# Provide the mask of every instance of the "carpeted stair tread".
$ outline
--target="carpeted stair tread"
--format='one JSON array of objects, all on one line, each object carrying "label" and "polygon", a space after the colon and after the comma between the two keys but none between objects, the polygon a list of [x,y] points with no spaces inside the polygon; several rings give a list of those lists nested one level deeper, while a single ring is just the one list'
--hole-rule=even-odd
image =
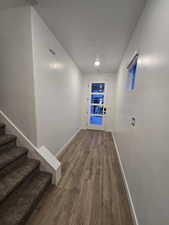
[{"label": "carpeted stair tread", "polygon": [[5,124],[0,122],[0,129],[3,128],[5,128]]},{"label": "carpeted stair tread", "polygon": [[38,171],[40,172],[38,172],[34,173],[36,174],[31,178],[25,181],[17,190],[17,191],[13,192],[5,202],[0,205],[0,225],[21,225],[25,224],[26,221],[38,202],[41,196],[50,184],[51,182],[51,175],[47,173]]},{"label": "carpeted stair tread", "polygon": [[28,159],[24,160],[22,164],[12,171],[1,178],[0,179],[0,202],[1,202],[17,187],[34,171],[38,168],[39,168],[40,162],[36,160],[26,158]]},{"label": "carpeted stair tread", "polygon": [[52,175],[48,173],[40,171],[40,161],[32,159],[27,158],[28,149],[23,147],[17,147],[17,136],[9,134],[5,134],[6,125],[0,122],[0,225],[24,225],[34,209],[36,205],[41,198],[46,189],[50,186],[52,179]]},{"label": "carpeted stair tread", "polygon": [[0,135],[4,135],[5,133],[5,126],[6,128],[5,124],[4,124],[0,122]]},{"label": "carpeted stair tread", "polygon": [[5,135],[1,135],[0,138],[0,146],[2,146],[8,144],[8,143],[16,141],[17,137],[14,135],[7,134]]},{"label": "carpeted stair tread", "polygon": [[9,164],[13,162],[24,155],[26,155],[28,151],[26,148],[22,147],[14,147],[10,149],[2,152],[0,155],[0,170],[4,168],[9,165]]}]

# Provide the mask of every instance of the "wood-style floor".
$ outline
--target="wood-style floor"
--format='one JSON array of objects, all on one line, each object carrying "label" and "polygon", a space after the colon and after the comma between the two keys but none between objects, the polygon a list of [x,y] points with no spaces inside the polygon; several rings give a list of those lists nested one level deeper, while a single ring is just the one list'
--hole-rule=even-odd
[{"label": "wood-style floor", "polygon": [[27,225],[133,225],[126,194],[123,183],[111,134],[106,132],[101,131],[81,130],[76,137],[60,157],[63,169],[62,172],[63,175],[61,180],[57,187],[52,187],[51,189],[44,197],[28,222]]}]

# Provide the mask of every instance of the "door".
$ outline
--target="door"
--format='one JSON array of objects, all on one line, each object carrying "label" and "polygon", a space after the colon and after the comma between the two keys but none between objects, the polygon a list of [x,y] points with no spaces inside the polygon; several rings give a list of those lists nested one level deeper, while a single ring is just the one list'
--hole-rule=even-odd
[{"label": "door", "polygon": [[88,129],[103,130],[104,130],[105,126],[106,108],[106,83],[104,82],[93,82],[89,84],[89,88],[88,105]]}]

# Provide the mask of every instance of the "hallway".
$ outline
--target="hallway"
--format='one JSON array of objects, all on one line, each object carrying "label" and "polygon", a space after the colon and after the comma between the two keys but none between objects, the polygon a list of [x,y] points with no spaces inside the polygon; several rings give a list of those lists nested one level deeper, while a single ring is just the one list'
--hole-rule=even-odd
[{"label": "hallway", "polygon": [[169,52],[168,44],[169,34],[169,0],[71,0],[1,0],[0,5],[0,121],[0,225],[136,225],[169,225],[169,181],[168,177],[169,163]]},{"label": "hallway", "polygon": [[27,224],[28,225],[106,225],[132,225],[132,222],[127,198],[120,171],[114,145],[112,141],[111,133],[101,131],[81,130],[76,137],[67,148],[64,153],[59,157],[62,164],[62,178],[57,187],[51,187],[51,189],[44,197],[44,198],[37,207]]}]

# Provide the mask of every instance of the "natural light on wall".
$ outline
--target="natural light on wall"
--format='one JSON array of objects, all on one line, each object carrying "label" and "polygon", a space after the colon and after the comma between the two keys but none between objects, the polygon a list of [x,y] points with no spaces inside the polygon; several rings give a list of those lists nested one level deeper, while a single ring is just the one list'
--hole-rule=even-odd
[{"label": "natural light on wall", "polygon": [[64,65],[61,63],[52,63],[49,65],[51,69],[57,70],[61,70],[64,69]]},{"label": "natural light on wall", "polygon": [[153,68],[157,67],[158,68],[159,66],[163,66],[167,63],[169,62],[166,59],[165,55],[158,55],[160,54],[156,55],[155,54],[153,55],[144,55],[140,56],[138,60],[138,64],[143,67],[149,67]]}]

